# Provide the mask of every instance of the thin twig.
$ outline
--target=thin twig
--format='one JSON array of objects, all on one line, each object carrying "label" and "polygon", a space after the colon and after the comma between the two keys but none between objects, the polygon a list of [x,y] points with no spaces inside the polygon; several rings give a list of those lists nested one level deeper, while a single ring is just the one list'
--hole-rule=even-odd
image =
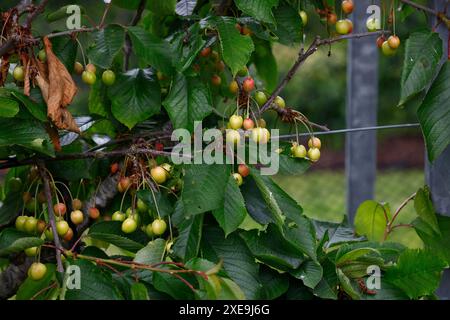
[{"label": "thin twig", "polygon": [[40,4],[36,7],[34,11],[29,14],[26,20],[26,26],[29,28],[31,28],[31,24],[34,19],[45,10],[46,5],[48,4],[49,0],[42,0]]},{"label": "thin twig", "polygon": [[45,164],[41,159],[37,163],[40,175],[43,182],[44,187],[44,191],[47,201],[49,222],[51,227],[52,232],[56,249],[57,271],[63,274],[64,270],[61,258],[61,252],[62,248],[56,228],[55,217],[53,209],[52,198],[50,186],[48,173],[46,171]]}]

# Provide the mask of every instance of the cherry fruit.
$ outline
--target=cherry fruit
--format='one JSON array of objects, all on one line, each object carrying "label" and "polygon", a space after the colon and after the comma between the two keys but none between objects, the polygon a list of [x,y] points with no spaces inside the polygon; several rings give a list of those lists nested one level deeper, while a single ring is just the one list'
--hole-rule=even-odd
[{"label": "cherry fruit", "polygon": [[243,178],[239,173],[235,173],[234,172],[233,177],[235,180],[238,186],[241,186],[243,183]]},{"label": "cherry fruit", "polygon": [[82,223],[84,219],[84,215],[82,211],[78,210],[75,210],[71,212],[70,217],[71,221],[76,225],[78,225]]},{"label": "cherry fruit", "polygon": [[242,86],[244,91],[249,92],[251,92],[255,87],[255,83],[253,78],[251,77],[247,77],[243,82]]},{"label": "cherry fruit", "polygon": [[44,264],[39,262],[34,262],[30,267],[28,271],[28,274],[31,279],[36,281],[40,280],[44,277],[47,272],[47,268]]},{"label": "cherry fruit", "polygon": [[137,223],[135,219],[132,218],[128,218],[124,220],[122,224],[121,229],[123,232],[128,234],[134,232],[137,228]]},{"label": "cherry fruit", "polygon": [[245,120],[244,118],[243,124],[243,128],[246,130],[250,130],[254,128],[255,126],[255,125],[254,121],[250,118],[246,118]]},{"label": "cherry fruit", "polygon": [[241,128],[243,124],[243,118],[241,116],[237,115],[232,115],[229,120],[230,128],[236,130]]},{"label": "cherry fruit", "polygon": [[248,166],[244,164],[239,164],[238,168],[238,172],[242,177],[246,177],[250,174],[250,170]]},{"label": "cherry fruit", "polygon": [[158,184],[162,184],[166,181],[167,177],[167,173],[165,169],[160,166],[155,166],[157,167],[152,168],[150,173],[154,181]]}]

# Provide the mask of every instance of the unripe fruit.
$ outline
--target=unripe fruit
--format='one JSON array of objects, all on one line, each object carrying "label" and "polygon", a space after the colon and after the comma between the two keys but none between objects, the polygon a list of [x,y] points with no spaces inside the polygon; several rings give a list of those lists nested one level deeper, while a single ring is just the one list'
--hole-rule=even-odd
[{"label": "unripe fruit", "polygon": [[148,209],[147,204],[146,206],[145,202],[140,199],[138,199],[137,204],[137,210],[142,213],[145,213]]},{"label": "unripe fruit", "polygon": [[44,191],[39,191],[37,195],[37,199],[40,204],[43,204],[47,202],[46,196]]},{"label": "unripe fruit", "polygon": [[240,140],[240,134],[237,130],[229,129],[228,129],[226,133],[226,141],[227,143],[235,145],[239,144]]},{"label": "unripe fruit", "polygon": [[241,186],[243,184],[243,180],[242,176],[238,173],[234,173],[233,176],[233,177],[235,180],[238,186]]},{"label": "unripe fruit", "polygon": [[26,256],[31,257],[36,256],[38,249],[38,247],[31,247],[24,250],[24,251],[26,255]]},{"label": "unripe fruit", "polygon": [[111,163],[110,170],[111,174],[114,174],[118,172],[120,168],[118,163],[113,163],[112,165]]},{"label": "unripe fruit", "polygon": [[395,55],[396,51],[396,50],[391,48],[389,45],[388,41],[385,41],[382,45],[382,53],[386,56],[391,56]]},{"label": "unripe fruit", "polygon": [[98,219],[100,215],[100,211],[96,208],[95,207],[91,207],[90,209],[89,207],[89,217],[94,220]]},{"label": "unripe fruit", "polygon": [[246,118],[243,122],[243,128],[246,130],[250,130],[254,128],[255,126],[255,125],[254,121],[250,118]]},{"label": "unripe fruit", "polygon": [[94,75],[96,72],[96,66],[90,63],[86,65],[85,70],[93,73]]},{"label": "unripe fruit", "polygon": [[267,101],[267,97],[265,93],[261,91],[259,91],[255,93],[255,99],[258,105],[260,106],[264,105]]},{"label": "unripe fruit", "polygon": [[299,158],[305,158],[307,154],[306,148],[302,145],[298,145],[296,142],[291,148],[291,152],[294,157]]},{"label": "unripe fruit", "polygon": [[337,33],[342,34],[340,35],[345,35],[349,33],[350,33],[350,29],[351,29],[350,25],[347,20],[338,20],[336,24],[336,29]]},{"label": "unripe fruit", "polygon": [[47,240],[52,241],[54,240],[53,233],[51,229],[52,228],[47,228],[49,229],[46,229],[44,233]]},{"label": "unripe fruit", "polygon": [[169,178],[171,176],[172,172],[172,166],[168,163],[164,163],[160,165],[165,171],[166,172],[166,176]]},{"label": "unripe fruit", "polygon": [[126,233],[130,233],[134,232],[137,228],[137,224],[134,218],[128,218],[124,220],[121,227],[122,232]]},{"label": "unripe fruit", "polygon": [[222,81],[221,77],[217,75],[213,75],[211,78],[211,83],[215,86],[219,86],[221,85],[221,81]]},{"label": "unripe fruit", "polygon": [[237,115],[232,115],[229,120],[230,128],[236,130],[241,128],[243,123],[243,118],[241,116]]},{"label": "unripe fruit", "polygon": [[395,50],[400,46],[400,40],[398,36],[394,35],[393,35],[388,38],[388,43],[391,48]]},{"label": "unripe fruit", "polygon": [[29,233],[34,233],[36,232],[38,220],[36,218],[32,217],[28,217],[24,225],[24,230]]},{"label": "unripe fruit", "polygon": [[278,96],[274,99],[274,101],[275,105],[280,108],[284,109],[286,106],[285,101],[282,97]]},{"label": "unripe fruit", "polygon": [[161,219],[157,219],[152,222],[152,230],[154,235],[158,236],[164,234],[167,228],[167,225],[165,221]]},{"label": "unripe fruit", "polygon": [[23,67],[21,66],[16,66],[13,71],[13,76],[15,80],[20,82],[24,81],[25,77],[25,72]]},{"label": "unripe fruit", "polygon": [[315,137],[314,138],[310,138],[308,141],[308,144],[309,148],[314,148],[312,147],[320,149],[321,147],[321,140],[319,138]]},{"label": "unripe fruit", "polygon": [[71,221],[76,225],[78,225],[82,223],[84,219],[84,216],[82,211],[79,210],[75,210],[71,212],[70,217]]},{"label": "unripe fruit", "polygon": [[223,61],[218,61],[217,63],[216,61],[215,68],[218,72],[221,72],[225,70],[225,65]]},{"label": "unripe fruit", "polygon": [[45,275],[47,271],[47,267],[43,264],[39,262],[34,262],[30,267],[28,271],[28,274],[31,279],[37,281],[42,279]]},{"label": "unripe fruit", "polygon": [[69,227],[68,231],[66,233],[63,237],[63,239],[67,242],[68,242],[72,240],[74,234],[72,228]]},{"label": "unripe fruit", "polygon": [[74,67],[74,71],[77,75],[81,75],[83,73],[84,69],[83,65],[79,62],[75,62]]},{"label": "unripe fruit", "polygon": [[110,86],[114,84],[116,79],[116,77],[115,73],[111,70],[105,70],[102,75],[102,80],[105,85]]},{"label": "unripe fruit", "polygon": [[68,232],[69,228],[70,228],[68,223],[64,220],[60,221],[59,220],[56,224],[56,229],[59,236],[63,236]]},{"label": "unripe fruit", "polygon": [[327,21],[328,25],[335,25],[337,22],[337,15],[334,13],[329,13],[327,16]]},{"label": "unripe fruit", "polygon": [[254,142],[262,144],[266,144],[270,139],[270,135],[269,131],[265,128],[259,127],[252,129],[251,137]]},{"label": "unripe fruit", "polygon": [[377,38],[377,47],[381,49],[383,44],[386,40],[387,39],[383,36],[385,35],[381,35],[381,36]]},{"label": "unripe fruit", "polygon": [[308,151],[308,158],[313,162],[317,162],[320,158],[320,154],[321,156],[320,150],[317,148],[310,148]]},{"label": "unripe fruit", "polygon": [[266,128],[266,122],[263,118],[259,118],[261,119],[257,120],[258,126],[262,128]]},{"label": "unripe fruit", "polygon": [[237,72],[237,74],[239,77],[243,77],[247,75],[248,73],[248,68],[245,66]]},{"label": "unripe fruit", "polygon": [[211,57],[215,62],[219,62],[220,60],[220,56],[218,52],[214,50],[211,53]]},{"label": "unripe fruit", "polygon": [[301,19],[303,27],[307,25],[308,19],[307,13],[306,12],[302,10],[303,11],[299,11],[299,15]]},{"label": "unripe fruit", "polygon": [[344,0],[342,3],[342,9],[345,14],[351,14],[353,12],[354,6],[353,1],[351,0]]},{"label": "unripe fruit", "polygon": [[16,218],[15,225],[16,229],[20,231],[25,231],[25,224],[28,219],[27,216],[20,216]]},{"label": "unripe fruit", "polygon": [[211,48],[209,47],[205,47],[207,48],[203,48],[200,52],[200,54],[202,57],[206,57],[210,55],[211,53]]},{"label": "unripe fruit", "polygon": [[238,172],[242,177],[246,177],[250,174],[250,170],[249,167],[244,164],[239,164],[238,168]]},{"label": "unripe fruit", "polygon": [[37,226],[36,230],[37,229],[38,234],[42,234],[45,230],[47,226],[46,222],[42,220],[38,220]]},{"label": "unripe fruit", "polygon": [[346,20],[349,26],[349,33],[352,33],[353,31],[353,26],[354,28],[352,20],[348,19],[345,19],[345,22]]},{"label": "unripe fruit", "polygon": [[96,77],[95,73],[93,73],[89,71],[84,71],[82,74],[82,81],[87,84],[89,85],[93,85],[96,81]]},{"label": "unripe fruit", "polygon": [[124,221],[126,217],[127,216],[123,213],[119,211],[115,211],[117,212],[114,212],[111,218],[112,221]]},{"label": "unripe fruit", "polygon": [[45,62],[47,59],[46,51],[43,49],[39,51],[38,54],[38,58],[41,62]]},{"label": "unripe fruit", "polygon": [[244,91],[249,92],[250,92],[255,89],[255,84],[253,78],[249,77],[247,77],[243,82],[242,86]]},{"label": "unripe fruit", "polygon": [[72,200],[72,208],[75,210],[81,210],[83,205],[82,201],[79,199],[76,198]]},{"label": "unripe fruit", "polygon": [[58,216],[60,215],[63,216],[65,215],[67,209],[65,204],[63,203],[56,203],[53,208],[54,212],[55,215]]},{"label": "unripe fruit", "polygon": [[29,212],[34,213],[37,211],[38,207],[38,205],[35,198],[31,198],[31,200],[27,203],[25,207],[26,207],[26,208]]},{"label": "unripe fruit", "polygon": [[120,193],[124,193],[129,187],[130,189],[131,183],[131,182],[130,178],[126,177],[123,177],[119,180],[117,188]]},{"label": "unripe fruit", "polygon": [[129,207],[125,212],[126,216],[129,217],[133,215],[134,211],[132,207]]},{"label": "unripe fruit", "polygon": [[374,32],[380,29],[381,25],[379,20],[375,18],[369,18],[368,20],[367,18],[366,24],[367,30],[370,32]]},{"label": "unripe fruit", "polygon": [[28,203],[32,200],[32,196],[30,192],[24,192],[22,196],[23,201],[26,205]]},{"label": "unripe fruit", "polygon": [[232,80],[234,81],[231,81],[229,85],[229,89],[232,94],[237,94],[239,90],[239,86],[237,82],[238,81]]},{"label": "unripe fruit", "polygon": [[166,181],[167,177],[167,174],[165,170],[160,166],[158,166],[151,169],[150,173],[154,181],[158,184],[162,184]]},{"label": "unripe fruit", "polygon": [[22,180],[18,177],[13,177],[8,180],[8,186],[11,191],[17,192],[21,190],[23,183],[22,185]]},{"label": "unripe fruit", "polygon": [[152,224],[148,224],[145,228],[145,233],[146,233],[148,237],[152,237],[154,236],[153,227],[152,229]]}]

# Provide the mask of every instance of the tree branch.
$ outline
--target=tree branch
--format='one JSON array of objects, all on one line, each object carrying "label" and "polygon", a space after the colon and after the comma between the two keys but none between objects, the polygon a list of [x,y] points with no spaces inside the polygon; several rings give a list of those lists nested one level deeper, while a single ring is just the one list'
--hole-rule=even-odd
[{"label": "tree branch", "polygon": [[399,0],[402,2],[414,8],[428,13],[436,16],[442,21],[446,24],[447,28],[449,28],[450,30],[450,21],[448,17],[446,16],[444,12],[440,12],[438,11],[425,6],[421,5],[409,0]]},{"label": "tree branch", "polygon": [[34,11],[31,12],[28,16],[26,20],[26,26],[29,28],[31,28],[31,24],[34,19],[41,13],[44,12],[45,8],[49,1],[50,0],[42,0],[40,4],[36,7]]},{"label": "tree branch", "polygon": [[[129,62],[132,50],[132,45],[130,36],[129,36],[127,32],[126,36],[124,48],[124,67],[125,71],[128,70],[129,66]],[[146,0],[141,0],[135,15],[130,23],[130,26],[136,26],[139,21],[141,18],[146,6]]]},{"label": "tree branch", "polygon": [[64,270],[61,258],[61,252],[63,249],[60,242],[59,236],[56,229],[55,217],[53,209],[52,197],[51,192],[48,174],[45,167],[45,163],[40,159],[37,164],[41,178],[43,182],[44,188],[44,192],[46,197],[48,209],[48,217],[54,240],[56,254],[57,266],[57,271],[63,274]]},{"label": "tree branch", "polygon": [[299,52],[298,57],[294,64],[279,84],[275,90],[268,99],[266,103],[261,107],[260,112],[261,114],[271,108],[279,111],[282,110],[272,105],[274,100],[280,93],[293,77],[303,63],[306,59],[317,51],[320,46],[328,44],[328,45],[339,41],[377,35],[386,34],[390,32],[383,30],[376,32],[368,32],[364,33],[352,34],[340,36],[333,38],[325,39],[321,40],[320,37],[316,37],[312,43],[305,52],[302,46]]}]

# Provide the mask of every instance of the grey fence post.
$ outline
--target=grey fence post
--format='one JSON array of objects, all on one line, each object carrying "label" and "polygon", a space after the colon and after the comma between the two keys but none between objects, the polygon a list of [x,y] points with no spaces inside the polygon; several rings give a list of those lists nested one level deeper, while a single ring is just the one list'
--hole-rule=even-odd
[{"label": "grey fence post", "polygon": [[[350,40],[348,44],[346,121],[348,128],[368,126],[375,126],[377,122],[378,92],[378,49],[376,45],[376,37],[366,37]],[[357,208],[364,200],[373,199],[376,174],[376,131],[351,133],[346,134],[346,161],[345,165],[346,171],[347,210],[349,217],[349,222],[353,223],[354,216]],[[355,9],[351,18],[354,24],[354,33],[367,31],[366,26],[367,15],[366,11],[369,5],[373,4],[373,0],[357,0],[355,4]]]},{"label": "grey fence post", "polygon": [[[430,186],[432,195],[433,202],[437,212],[443,215],[450,216],[450,146],[432,163],[426,162],[425,168],[426,172],[426,183]],[[442,299],[450,300],[450,270],[445,270],[440,287],[437,292],[438,296]],[[448,58],[448,30],[442,22],[436,30],[439,34],[444,43],[444,55],[441,61],[445,62]],[[431,7],[441,12],[445,10],[446,5],[448,5],[448,0],[433,0],[429,2]],[[437,17],[433,16],[430,22],[433,27],[437,24]]]}]

